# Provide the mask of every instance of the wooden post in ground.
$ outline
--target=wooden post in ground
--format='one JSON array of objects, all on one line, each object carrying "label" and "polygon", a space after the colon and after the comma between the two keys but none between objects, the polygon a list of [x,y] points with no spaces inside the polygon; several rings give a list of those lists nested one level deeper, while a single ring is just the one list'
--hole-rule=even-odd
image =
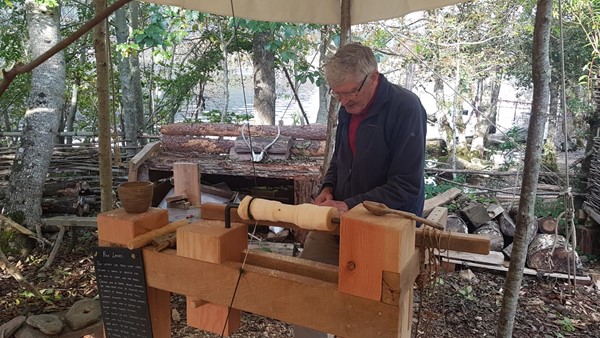
[{"label": "wooden post in ground", "polygon": [[[139,214],[128,214],[122,209],[118,209],[102,213],[97,216],[99,246],[114,246],[125,247],[130,240],[137,236],[158,228],[162,227],[168,224],[168,211],[156,208],[150,208],[147,212]],[[153,337],[169,338],[171,335],[170,291],[168,291],[147,286],[148,305],[152,327]]]}]

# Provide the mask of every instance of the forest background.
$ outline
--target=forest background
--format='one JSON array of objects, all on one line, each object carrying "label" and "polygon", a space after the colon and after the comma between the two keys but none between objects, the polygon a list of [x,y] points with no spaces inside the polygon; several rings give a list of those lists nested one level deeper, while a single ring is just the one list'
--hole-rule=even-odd
[{"label": "forest background", "polygon": [[[143,135],[156,135],[159,126],[177,121],[239,122],[249,120],[257,124],[274,124],[287,115],[286,124],[326,123],[329,97],[319,67],[339,42],[339,26],[258,22],[145,3],[130,2],[108,20],[106,64],[110,72],[109,86],[111,126],[130,155],[136,153],[145,142]],[[352,39],[373,47],[381,63],[381,71],[394,81],[434,102],[428,112],[429,123],[450,146],[455,164],[456,156],[485,162],[500,153],[505,167],[519,163],[513,155],[517,144],[511,141],[494,147],[489,145],[488,136],[494,133],[517,137],[525,124],[496,128],[501,94],[508,88],[520,95],[509,98],[516,104],[530,102],[532,83],[531,63],[535,1],[510,1],[499,3],[483,0],[416,13],[403,18],[353,26]],[[98,94],[96,90],[96,58],[91,34],[86,34],[33,72],[18,76],[0,99],[0,130],[5,133],[17,131],[38,135],[29,136],[36,149],[30,166],[50,152],[38,148],[52,147],[51,137],[39,135],[49,130],[98,133]],[[549,168],[556,169],[556,148],[565,149],[565,140],[571,149],[585,146],[596,125],[595,109],[591,98],[594,60],[598,53],[598,1],[566,1],[562,43],[556,23],[551,31],[550,58],[552,71],[544,163]],[[93,16],[93,2],[41,0],[5,2],[0,3],[0,66],[4,69],[37,57],[45,43],[61,41]],[[5,213],[21,213],[25,224],[32,229],[40,214],[23,211],[35,209],[38,201],[29,201],[46,174],[18,178],[16,172],[23,172],[14,166]],[[290,109],[292,94],[301,85],[318,87],[318,106],[303,115],[299,104]],[[254,94],[242,92],[244,103],[241,110],[233,111],[230,104],[232,87],[245,89],[249,86]],[[560,47],[563,42],[564,48],[566,114],[560,114],[561,78]],[[288,103],[282,113],[276,117],[276,104]],[[9,145],[17,139],[6,137],[0,140],[3,145]],[[74,139],[62,136],[59,142],[70,143]],[[473,135],[465,134],[469,124]]]},{"label": "forest background", "polygon": [[[189,122],[239,122],[249,120],[257,124],[276,124],[276,100],[288,99],[284,85],[296,90],[302,83],[318,87],[319,101],[315,122],[327,122],[328,90],[318,70],[324,59],[339,44],[340,34],[337,26],[326,26],[257,22],[196,12],[179,8],[132,2],[110,17],[105,33],[87,34],[31,72],[17,76],[0,98],[1,130],[7,137],[19,132],[20,139],[5,137],[0,140],[2,146],[19,145],[2,213],[34,231],[39,225],[41,212],[39,200],[54,143],[74,143],[73,134],[106,135],[99,112],[108,107],[112,129],[129,157],[145,144],[145,135],[156,135],[159,126],[181,120]],[[454,168],[460,160],[496,170],[493,158],[498,154],[503,158],[502,169],[524,167],[519,137],[523,136],[517,125],[507,129],[496,126],[503,85],[522,92],[518,100],[532,101],[535,71],[534,24],[541,3],[552,10],[547,1],[475,1],[408,16],[404,18],[354,26],[351,38],[373,47],[381,63],[381,71],[395,82],[435,100],[427,118],[453,153],[429,158],[429,164],[450,163]],[[599,109],[593,102],[594,86],[598,86],[597,73],[600,9],[599,1],[564,1],[561,32],[554,24],[549,31],[549,63],[544,70],[551,73],[548,110],[542,109],[547,127],[542,159],[544,169],[557,170],[556,151],[586,146],[589,154],[597,131]],[[39,0],[14,1],[4,0],[0,5],[0,67],[7,69],[33,59],[77,29],[102,7],[102,2]],[[232,83],[251,81],[254,93],[252,108],[245,104],[242,113],[232,111],[229,106]],[[293,124],[315,123],[297,111],[289,113]],[[489,142],[494,134],[504,135],[506,142],[495,144]],[[216,98],[220,104],[208,110],[207,103]],[[466,135],[467,121],[473,124],[473,135]],[[103,195],[103,205],[110,205],[111,195]],[[586,177],[590,158],[579,176]],[[108,69],[108,77],[99,76],[103,67]],[[552,17],[559,17],[555,7]],[[102,50],[100,41],[109,48]],[[110,101],[101,101],[106,94]]]}]

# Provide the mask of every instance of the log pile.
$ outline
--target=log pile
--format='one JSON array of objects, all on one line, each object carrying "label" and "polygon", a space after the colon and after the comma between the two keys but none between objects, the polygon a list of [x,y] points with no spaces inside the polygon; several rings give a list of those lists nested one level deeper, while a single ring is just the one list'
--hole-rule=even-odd
[{"label": "log pile", "polygon": [[[100,209],[100,200],[98,151],[96,143],[71,145],[56,145],[52,155],[41,203],[44,215],[57,214],[75,214],[81,216],[88,215]],[[0,206],[3,205],[16,149],[5,147],[0,149]],[[123,165],[113,165],[113,182],[116,192],[116,186],[126,180],[127,172]]]},{"label": "log pile", "polygon": [[[512,244],[515,231],[516,223],[511,214],[498,203],[483,204],[485,203],[471,201],[460,207],[456,212],[448,214],[446,229],[451,232],[476,234],[487,236],[490,240],[490,251],[495,251],[494,255],[504,255],[509,261],[512,253]],[[529,231],[530,235],[527,259],[527,268],[534,269],[544,272],[565,273],[573,273],[573,267],[577,267],[577,273],[581,273],[582,266],[578,256],[568,244],[563,236],[556,234],[558,224],[556,219],[550,216],[545,216],[531,223]],[[443,200],[438,198],[434,197],[427,200],[425,204],[432,206],[450,203],[461,204],[462,202],[451,201],[447,200],[443,203],[438,203],[434,200]]]}]

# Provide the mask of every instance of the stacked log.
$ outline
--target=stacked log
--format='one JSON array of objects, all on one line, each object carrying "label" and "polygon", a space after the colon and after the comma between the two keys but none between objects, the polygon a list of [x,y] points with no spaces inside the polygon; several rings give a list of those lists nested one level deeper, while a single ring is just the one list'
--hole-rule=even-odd
[{"label": "stacked log", "polygon": [[[246,138],[253,137],[274,140],[278,133],[277,126],[269,126],[265,125],[253,126],[227,124],[205,123],[196,124],[178,123],[161,127],[162,138],[161,142],[165,151],[175,153],[184,152],[194,156],[209,154],[218,154],[229,155],[236,146],[236,139],[242,136],[242,128]],[[320,125],[309,125],[305,126],[279,126],[280,138],[290,138],[290,153],[295,156],[323,157],[325,152],[326,138],[326,126]]]},{"label": "stacked log", "polygon": [[[567,273],[572,272],[574,266],[580,272],[582,265],[578,257],[571,246],[567,245],[565,237],[560,235],[542,234],[537,234],[528,249],[527,266],[531,268],[543,271],[558,272]],[[572,261],[572,254],[575,258],[575,262]]]}]

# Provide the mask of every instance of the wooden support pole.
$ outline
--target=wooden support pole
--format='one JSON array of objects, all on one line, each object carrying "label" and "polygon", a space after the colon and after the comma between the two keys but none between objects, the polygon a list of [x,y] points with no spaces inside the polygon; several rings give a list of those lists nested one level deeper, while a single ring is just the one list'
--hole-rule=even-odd
[{"label": "wooden support pole", "polygon": [[[247,249],[247,228],[246,224],[236,223],[232,224],[230,228],[225,228],[223,222],[207,220],[203,220],[181,227],[177,232],[177,255],[215,264],[220,264],[227,261],[242,262],[242,252]],[[220,335],[222,333],[229,335],[239,328],[241,321],[241,311],[237,309],[229,309],[227,305],[213,304],[189,295],[186,299],[187,319],[188,325]]]},{"label": "wooden support pole", "polygon": [[189,203],[193,206],[200,206],[201,202],[201,176],[198,163],[185,163],[179,162],[173,164],[174,194],[177,195],[186,195]]}]

